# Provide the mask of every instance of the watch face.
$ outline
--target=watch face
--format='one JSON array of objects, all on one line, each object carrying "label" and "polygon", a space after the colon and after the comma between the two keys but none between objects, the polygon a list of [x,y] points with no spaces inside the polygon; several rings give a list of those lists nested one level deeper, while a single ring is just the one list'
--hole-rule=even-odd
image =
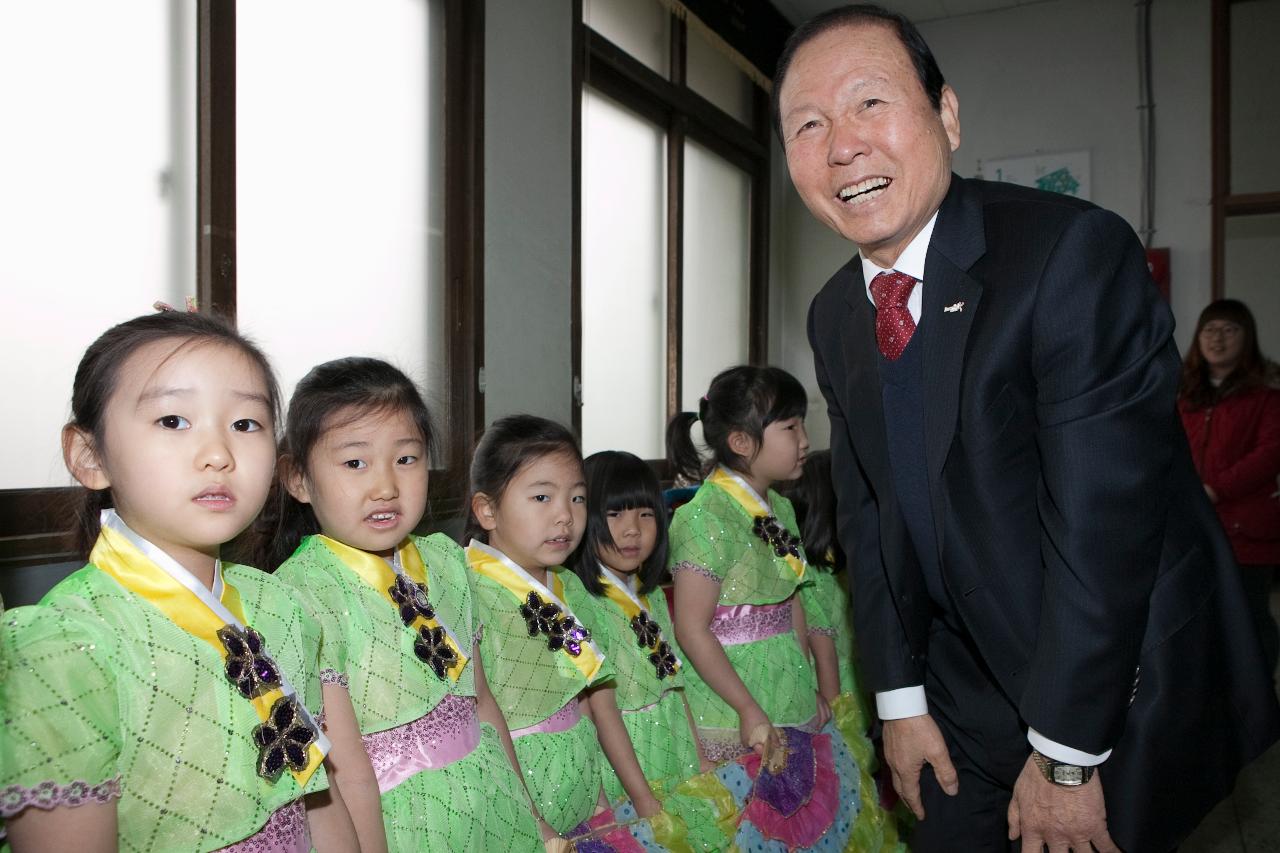
[{"label": "watch face", "polygon": [[1080,785],[1084,783],[1083,774],[1083,769],[1078,766],[1058,764],[1053,767],[1054,781],[1060,785]]}]

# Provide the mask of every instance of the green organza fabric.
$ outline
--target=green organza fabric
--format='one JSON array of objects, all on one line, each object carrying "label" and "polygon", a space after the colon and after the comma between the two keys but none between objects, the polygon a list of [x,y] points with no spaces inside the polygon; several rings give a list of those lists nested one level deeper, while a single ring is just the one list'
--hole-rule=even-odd
[{"label": "green organza fabric", "polygon": [[518,853],[537,853],[544,849],[524,788],[511,766],[496,731],[487,724],[481,724],[481,740],[478,746],[464,758],[441,768],[418,773],[381,796],[382,810],[390,851],[446,851],[462,853],[485,853],[496,850]]},{"label": "green organza fabric", "polygon": [[[306,537],[297,550],[276,572],[276,577],[296,589],[300,601],[321,626],[323,636],[320,651],[320,668],[345,676],[362,735],[381,731],[415,721],[436,706],[446,693],[474,697],[474,666],[467,665],[457,683],[442,680],[413,653],[414,632],[408,630],[389,601],[348,567],[317,537]],[[442,533],[426,537],[412,537],[427,570],[428,598],[439,619],[452,630],[466,654],[470,655],[475,627],[466,567],[461,548]]]},{"label": "green organza fabric", "polygon": [[[474,665],[467,665],[456,683],[439,679],[413,652],[414,632],[405,627],[397,610],[316,537],[308,537],[275,575],[296,588],[299,599],[322,627],[321,665],[328,680],[345,680],[362,734],[366,735],[406,725],[426,715],[449,693],[474,698]],[[382,795],[381,801],[390,850],[539,851],[543,846],[523,788],[492,727],[482,726],[482,743],[465,758],[439,768],[418,772]],[[427,571],[428,598],[439,619],[453,631],[465,653],[471,655],[475,626],[468,572],[461,547],[442,534],[412,538]]]},{"label": "green organza fabric", "polygon": [[[89,564],[57,585],[39,604],[7,611],[0,629],[0,808],[6,816],[39,804],[51,806],[110,799],[117,791],[118,847],[125,851],[211,851],[242,840],[260,830],[274,811],[308,793],[328,787],[323,769],[317,770],[304,791],[287,771],[274,784],[257,775],[258,751],[251,734],[260,722],[252,706],[228,683],[219,651],[178,627],[156,608]],[[252,568],[223,564],[223,576],[240,592],[247,621],[264,639],[269,652],[313,714],[321,710],[316,658],[320,632],[283,583]]]},{"label": "green organza fabric", "polygon": [[[544,636],[530,637],[519,607],[521,602],[506,587],[473,571],[469,573],[477,621],[482,625],[481,653],[488,685],[511,730],[530,727],[552,716],[590,685],[565,651],[550,651]],[[591,721],[585,717],[569,730],[550,734],[529,734],[514,741],[530,796],[546,821],[559,832],[566,832],[591,816],[598,798],[602,765],[607,764]],[[578,578],[569,570],[553,569],[564,579],[566,599],[586,594]],[[598,684],[614,678],[612,667],[607,660],[591,683]]]},{"label": "green organza fabric", "polygon": [[[693,571],[720,582],[719,606],[780,603],[796,593],[802,583],[788,564],[752,533],[753,515],[714,483],[704,483],[690,501],[676,510],[669,531],[670,546],[669,563],[673,572]],[[726,646],[724,652],[749,691],[775,726],[801,726],[816,715],[816,676],[793,633],[783,633],[762,640]],[[697,726],[723,735],[738,731],[738,715],[707,685],[691,665],[685,671],[687,695]],[[798,531],[791,503],[771,490],[766,496],[777,518],[792,534]]]}]

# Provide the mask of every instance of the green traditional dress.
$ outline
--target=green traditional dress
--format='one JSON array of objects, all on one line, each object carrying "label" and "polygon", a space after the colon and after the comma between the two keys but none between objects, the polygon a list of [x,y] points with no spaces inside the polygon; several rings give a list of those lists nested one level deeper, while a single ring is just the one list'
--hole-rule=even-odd
[{"label": "green traditional dress", "polygon": [[475,540],[466,548],[477,620],[483,625],[481,647],[488,684],[510,728],[528,790],[542,816],[558,833],[569,833],[592,817],[600,800],[602,765],[606,763],[594,725],[579,709],[579,694],[589,686],[611,679],[613,671],[565,601],[567,595],[577,596],[582,586],[576,575],[563,568],[549,569],[545,586],[500,552]]},{"label": "green traditional dress", "polygon": [[810,625],[810,633],[822,633],[832,637],[836,648],[842,708],[846,702],[854,715],[852,723],[864,732],[868,729],[871,721],[868,699],[861,687],[855,668],[856,649],[847,586],[847,574],[836,575],[829,565],[812,564],[810,573],[813,583],[813,598],[825,611],[818,625]]},{"label": "green traditional dress", "polygon": [[[700,772],[700,760],[684,697],[683,655],[676,642],[665,595],[660,591],[643,597],[633,590],[630,580],[601,565],[601,580],[606,592],[602,598],[591,595],[581,584],[568,589],[568,603],[589,626],[595,641],[615,669],[615,697],[642,771],[667,812],[679,816],[686,825],[688,842],[694,850],[722,850],[729,841],[715,824],[716,815],[712,803],[676,793],[676,785]],[[608,761],[603,763],[603,785],[611,803],[617,803],[628,795]]]},{"label": "green traditional dress", "polygon": [[692,778],[677,788],[681,793],[720,801],[720,824],[728,827],[737,849],[771,851],[825,850],[878,851],[896,843],[867,770],[873,753],[864,733],[851,725],[848,714],[839,715],[819,731],[816,726],[816,676],[796,636],[791,613],[792,597],[799,595],[809,624],[823,631],[830,621],[814,594],[803,591],[808,573],[791,504],[772,490],[762,498],[741,478],[722,467],[715,470],[690,501],[676,510],[670,529],[670,562],[673,572],[694,572],[718,584],[720,594],[710,627],[742,681],[780,734],[786,748],[784,766],[774,774],[740,744],[738,716],[691,666],[685,673],[686,687],[704,754],[720,763],[715,771]]},{"label": "green traditional dress", "polygon": [[473,665],[468,665],[477,629],[462,548],[440,533],[425,538],[411,537],[402,544],[392,563],[324,536],[308,536],[275,575],[296,589],[300,603],[322,625],[321,680],[348,689],[366,750],[378,779],[389,850],[542,851],[543,845],[521,781],[510,764],[495,729],[477,721]]},{"label": "green traditional dress", "polygon": [[[115,802],[120,851],[210,851],[229,846],[247,850],[307,851],[311,847],[301,796],[328,787],[321,763],[327,743],[310,718],[322,699],[315,665],[320,630],[296,602],[290,589],[265,573],[227,563],[217,566],[212,594],[182,567],[132,531],[108,509],[90,564],[63,580],[36,605],[8,610],[0,627],[0,814],[9,819],[27,809]],[[208,605],[188,584],[195,584],[213,603]]]}]

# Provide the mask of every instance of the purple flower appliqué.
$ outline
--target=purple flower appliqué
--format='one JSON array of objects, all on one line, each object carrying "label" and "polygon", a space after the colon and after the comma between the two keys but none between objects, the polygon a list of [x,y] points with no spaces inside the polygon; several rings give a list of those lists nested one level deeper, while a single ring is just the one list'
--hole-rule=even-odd
[{"label": "purple flower appliqu\u00e9", "polygon": [[631,619],[630,626],[637,638],[638,644],[641,648],[652,648],[661,641],[661,630],[657,623],[650,617],[648,613],[643,610]]},{"label": "purple flower appliqu\u00e9", "polygon": [[403,575],[397,575],[395,583],[388,590],[389,595],[398,607],[401,618],[406,626],[411,625],[419,616],[429,620],[435,618],[435,613],[429,602],[425,584],[418,584]]},{"label": "purple flower appliqu\u00e9", "polygon": [[227,678],[245,698],[252,699],[280,685],[280,675],[277,665],[266,652],[264,640],[255,630],[247,626],[242,630],[228,624],[218,630],[217,635],[227,653],[224,672]]},{"label": "purple flower appliqu\u00e9", "polygon": [[317,740],[317,733],[302,712],[294,696],[281,696],[273,705],[266,721],[255,728],[253,732],[254,741],[259,748],[258,775],[274,784],[279,778],[286,767],[298,773],[307,767],[309,746]]},{"label": "purple flower appliqu\u00e9", "polygon": [[458,657],[453,648],[448,645],[446,631],[441,627],[420,626],[414,642],[414,653],[429,666],[441,680],[446,679],[448,670],[458,663]]},{"label": "purple flower appliqu\u00e9", "polygon": [[678,667],[678,662],[668,643],[664,641],[659,641],[655,649],[649,656],[649,660],[655,667],[657,676],[659,680],[675,674]]}]

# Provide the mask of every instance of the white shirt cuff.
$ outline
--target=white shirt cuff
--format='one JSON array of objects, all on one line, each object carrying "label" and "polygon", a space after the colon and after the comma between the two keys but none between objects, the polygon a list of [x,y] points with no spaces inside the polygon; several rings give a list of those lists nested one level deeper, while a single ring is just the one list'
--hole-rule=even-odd
[{"label": "white shirt cuff", "polygon": [[928,713],[928,708],[923,685],[907,687],[876,693],[877,714],[881,720],[891,720],[924,715]]},{"label": "white shirt cuff", "polygon": [[1111,753],[1110,749],[1101,754],[1090,754],[1058,743],[1048,739],[1033,729],[1028,729],[1028,740],[1034,749],[1051,759],[1064,763],[1079,766],[1095,766],[1107,760]]}]

